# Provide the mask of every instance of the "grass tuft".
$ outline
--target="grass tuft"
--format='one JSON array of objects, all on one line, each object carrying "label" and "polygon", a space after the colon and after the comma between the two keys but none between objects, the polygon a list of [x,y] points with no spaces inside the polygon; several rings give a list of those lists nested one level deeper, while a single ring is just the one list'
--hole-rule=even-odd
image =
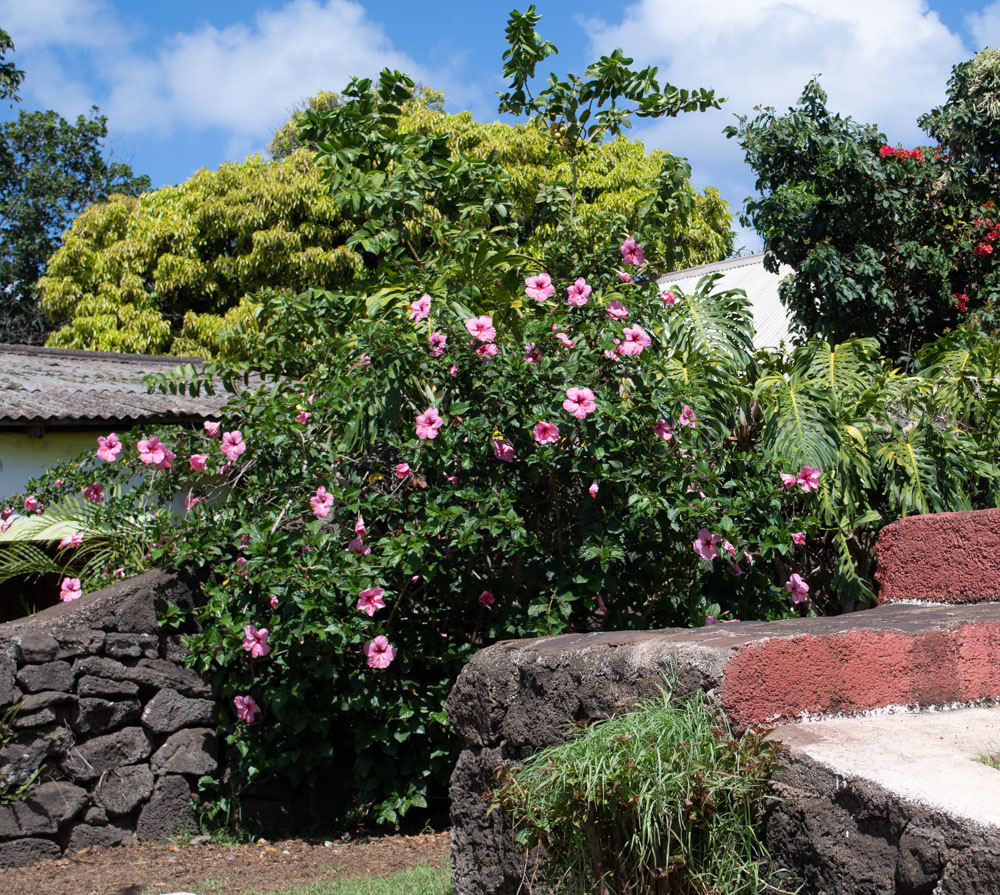
[{"label": "grass tuft", "polygon": [[767,781],[779,762],[779,749],[758,732],[748,731],[737,737],[706,696],[700,692],[676,701],[667,692],[633,712],[590,727],[566,742],[538,752],[521,764],[502,771],[496,802],[512,816],[518,840],[526,847],[543,846],[545,879],[556,892],[578,895],[754,895],[770,890],[764,878],[767,856],[757,831],[768,796]]}]

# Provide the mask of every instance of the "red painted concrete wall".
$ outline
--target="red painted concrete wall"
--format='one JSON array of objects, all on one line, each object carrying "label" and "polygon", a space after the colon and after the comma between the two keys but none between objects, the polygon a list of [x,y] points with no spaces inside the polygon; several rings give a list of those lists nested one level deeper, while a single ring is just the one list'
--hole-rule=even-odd
[{"label": "red painted concrete wall", "polygon": [[911,600],[950,603],[984,602],[1000,600],[1000,508],[977,511],[945,513],[908,517],[883,528],[876,545],[878,597],[879,604]]}]

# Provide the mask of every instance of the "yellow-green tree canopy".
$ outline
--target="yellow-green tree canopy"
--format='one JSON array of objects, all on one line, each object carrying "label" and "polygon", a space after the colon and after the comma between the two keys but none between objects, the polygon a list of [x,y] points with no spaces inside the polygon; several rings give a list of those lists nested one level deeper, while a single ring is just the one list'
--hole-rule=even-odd
[{"label": "yellow-green tree canopy", "polygon": [[[218,171],[201,170],[186,182],[133,197],[116,196],[88,209],[75,220],[39,283],[42,308],[51,320],[64,322],[47,343],[57,347],[183,354],[238,355],[247,343],[242,334],[254,328],[254,292],[267,288],[301,291],[311,286],[342,290],[367,273],[363,257],[343,244],[357,227],[349,211],[335,207],[312,148],[300,144],[288,124],[274,136],[272,161],[255,156],[243,163],[223,164]],[[609,238],[603,222],[610,211],[628,215],[656,195],[667,195],[678,211],[645,247],[648,257],[671,269],[719,260],[731,250],[730,209],[714,188],[699,194],[688,182],[686,162],[660,150],[648,154],[641,143],[620,138],[591,148],[579,161],[579,188],[574,225],[579,239],[599,245]],[[568,163],[555,135],[528,124],[476,123],[468,113],[448,115],[440,111],[440,95],[426,89],[406,104],[398,126],[402,132],[445,135],[453,152],[486,159],[492,152],[506,177],[512,239],[522,253],[539,256],[567,201]],[[337,104],[336,94],[320,94],[308,108],[321,109]]]}]

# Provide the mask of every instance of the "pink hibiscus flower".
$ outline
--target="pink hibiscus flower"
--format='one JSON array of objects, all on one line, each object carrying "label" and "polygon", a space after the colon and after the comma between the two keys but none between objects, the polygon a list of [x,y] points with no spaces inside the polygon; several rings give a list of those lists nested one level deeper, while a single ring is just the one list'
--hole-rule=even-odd
[{"label": "pink hibiscus flower", "polygon": [[429,337],[430,352],[432,356],[437,357],[442,356],[445,351],[447,340],[447,336],[441,332],[434,330]]},{"label": "pink hibiscus flower", "polygon": [[628,312],[623,303],[617,300],[613,300],[608,306],[606,310],[608,317],[613,320],[623,319],[628,316]]},{"label": "pink hibiscus flower", "polygon": [[651,338],[646,334],[638,324],[624,328],[625,341],[622,345],[622,353],[629,356],[637,356],[642,353],[643,349],[650,346],[651,342]]},{"label": "pink hibiscus flower", "polygon": [[434,439],[438,433],[444,422],[437,409],[433,407],[429,407],[424,413],[420,414],[416,417],[416,434],[418,438],[425,439]]},{"label": "pink hibiscus flower", "polygon": [[790,594],[793,603],[800,603],[808,600],[809,586],[798,573],[793,573],[785,584],[785,588]]},{"label": "pink hibiscus flower", "polygon": [[60,587],[60,592],[59,599],[64,602],[69,602],[78,599],[82,596],[81,579],[67,577],[62,580]]},{"label": "pink hibiscus flower", "polygon": [[95,503],[103,503],[105,499],[104,487],[99,483],[96,482],[84,489],[83,494],[84,498]]},{"label": "pink hibiscus flower", "polygon": [[206,502],[206,498],[202,496],[196,496],[193,491],[193,489],[189,489],[184,501],[184,507],[186,512],[190,512],[199,505]]},{"label": "pink hibiscus flower", "polygon": [[664,418],[659,418],[654,428],[654,434],[662,440],[667,441],[671,440],[673,435],[672,428]]},{"label": "pink hibiscus flower", "polygon": [[372,640],[365,643],[363,649],[369,667],[375,669],[386,669],[396,657],[396,648],[391,645],[385,635],[378,635]]},{"label": "pink hibiscus flower", "polygon": [[586,283],[585,279],[581,277],[577,279],[574,283],[567,288],[568,300],[568,304],[572,306],[580,307],[587,304],[589,295],[592,291],[592,287]]},{"label": "pink hibiscus flower", "polygon": [[398,479],[405,479],[413,474],[409,464],[405,463],[399,463],[395,468],[395,474]]},{"label": "pink hibiscus flower", "polygon": [[539,302],[545,301],[554,294],[554,288],[551,283],[551,277],[545,272],[525,278],[525,294]]},{"label": "pink hibiscus flower", "polygon": [[640,266],[645,263],[643,247],[635,241],[634,237],[628,236],[620,249],[624,262],[628,265]]},{"label": "pink hibiscus flower", "polygon": [[222,442],[220,449],[230,462],[234,462],[246,451],[246,445],[244,441],[240,430],[234,430],[230,432],[223,433]]},{"label": "pink hibiscus flower", "polygon": [[539,421],[533,428],[533,434],[535,441],[539,444],[557,444],[559,437],[559,430],[557,426],[547,421]]},{"label": "pink hibiscus flower", "polygon": [[453,377],[457,377],[458,373],[458,369],[457,364],[452,364],[449,370],[449,374]]},{"label": "pink hibiscus flower", "polygon": [[153,465],[155,469],[160,470],[171,467],[175,454],[165,446],[156,435],[147,439],[142,439],[137,444],[141,462],[147,465]]},{"label": "pink hibiscus flower", "polygon": [[269,633],[267,628],[258,629],[252,624],[244,627],[244,635],[242,646],[245,651],[249,652],[252,658],[259,658],[265,656],[272,650],[268,642]]},{"label": "pink hibiscus flower", "polygon": [[244,721],[248,724],[253,723],[256,716],[261,710],[251,695],[238,695],[234,697],[234,703],[238,720]]},{"label": "pink hibiscus flower", "polygon": [[85,537],[82,532],[77,532],[61,539],[58,545],[59,549],[75,548],[81,546]]},{"label": "pink hibiscus flower", "polygon": [[583,388],[571,387],[566,392],[567,398],[563,403],[563,408],[579,419],[584,419],[589,413],[596,411],[596,402],[592,390],[588,388]]},{"label": "pink hibiscus flower", "polygon": [[189,466],[192,471],[206,471],[207,467],[206,465],[208,457],[208,454],[194,454],[189,457]]},{"label": "pink hibiscus flower", "polygon": [[383,588],[379,587],[375,587],[361,591],[358,598],[357,609],[366,613],[369,617],[373,617],[376,611],[385,607],[383,596],[385,592]]},{"label": "pink hibiscus flower", "polygon": [[706,561],[713,561],[718,555],[718,545],[722,542],[722,538],[718,535],[712,534],[707,529],[703,528],[699,530],[697,538],[693,543],[694,552]]},{"label": "pink hibiscus flower", "polygon": [[794,544],[802,546],[806,544],[806,536],[804,532],[797,532],[791,534],[791,538]]},{"label": "pink hibiscus flower", "polygon": [[362,537],[367,531],[365,523],[362,517],[359,515],[355,523],[354,528],[355,533],[358,537]]},{"label": "pink hibiscus flower", "polygon": [[478,602],[485,607],[489,607],[495,603],[495,598],[492,592],[485,590],[478,596]]},{"label": "pink hibiscus flower", "polygon": [[616,274],[620,280],[626,283],[633,283],[633,278],[629,274],[621,270],[614,269]]},{"label": "pink hibiscus flower", "polygon": [[498,354],[499,349],[497,345],[493,343],[487,343],[477,347],[475,353],[480,356],[481,360],[487,361]]},{"label": "pink hibiscus flower", "polygon": [[530,343],[522,359],[527,363],[537,364],[540,362],[542,354],[540,349],[536,346],[535,342]]},{"label": "pink hibiscus flower", "polygon": [[490,342],[496,337],[496,330],[489,315],[480,315],[482,316],[466,319],[465,326],[469,333],[476,339],[483,342]]},{"label": "pink hibiscus flower", "polygon": [[515,451],[513,445],[508,441],[504,439],[494,439],[492,443],[495,457],[504,462],[512,462],[515,458]]},{"label": "pink hibiscus flower", "polygon": [[310,504],[316,518],[325,518],[330,512],[334,502],[334,495],[326,490],[324,486],[319,486],[316,491],[315,495],[310,498]]},{"label": "pink hibiscus flower", "polygon": [[30,495],[24,499],[23,506],[26,511],[33,512],[38,508],[38,500],[34,495]]},{"label": "pink hibiscus flower", "polygon": [[98,448],[96,452],[97,457],[106,462],[114,462],[117,458],[123,447],[116,434],[112,432],[107,436],[98,436],[97,440],[98,444]]},{"label": "pink hibiscus flower", "polygon": [[361,555],[369,555],[371,552],[371,548],[369,545],[365,545],[360,537],[356,537],[351,539],[346,550]]},{"label": "pink hibiscus flower", "polygon": [[208,437],[213,438],[219,437],[221,429],[221,423],[213,421],[204,421],[203,426]]},{"label": "pink hibiscus flower", "polygon": [[311,418],[313,414],[303,409],[298,412],[296,416],[297,423],[304,424]]},{"label": "pink hibiscus flower", "polygon": [[566,333],[562,332],[554,332],[554,337],[560,341],[562,345],[566,348],[570,348],[574,347],[575,343],[570,339]]},{"label": "pink hibiscus flower", "polygon": [[431,298],[428,294],[424,294],[418,299],[407,306],[409,313],[409,318],[415,322],[428,318],[431,302]]},{"label": "pink hibiscus flower", "polygon": [[782,482],[783,488],[788,489],[794,487],[797,483],[797,478],[795,474],[781,472],[779,475]]},{"label": "pink hibiscus flower", "polygon": [[673,292],[668,290],[660,294],[660,297],[666,305],[673,306],[676,302],[676,296]]},{"label": "pink hibiscus flower", "polygon": [[818,489],[818,483],[821,473],[819,468],[803,465],[797,475],[796,480],[800,486],[803,492],[808,493],[813,490]]},{"label": "pink hibiscus flower", "polygon": [[681,413],[678,420],[679,425],[685,426],[693,429],[696,428],[696,423],[697,419],[692,408],[686,404],[683,405]]},{"label": "pink hibiscus flower", "polygon": [[588,489],[588,492],[592,498],[596,498],[599,491],[599,486],[597,482],[592,482]]}]

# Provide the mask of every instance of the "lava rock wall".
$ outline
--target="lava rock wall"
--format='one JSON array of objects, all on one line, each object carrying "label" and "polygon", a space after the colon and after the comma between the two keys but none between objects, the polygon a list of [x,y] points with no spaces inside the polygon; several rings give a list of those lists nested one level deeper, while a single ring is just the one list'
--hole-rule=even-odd
[{"label": "lava rock wall", "polygon": [[216,707],[210,685],[184,664],[185,650],[179,633],[161,631],[157,615],[169,604],[193,607],[192,590],[176,577],[152,571],[24,619],[0,625],[0,733],[0,866],[18,866],[87,847],[125,844],[134,840],[159,840],[196,827],[193,800],[197,778],[217,772]]}]

